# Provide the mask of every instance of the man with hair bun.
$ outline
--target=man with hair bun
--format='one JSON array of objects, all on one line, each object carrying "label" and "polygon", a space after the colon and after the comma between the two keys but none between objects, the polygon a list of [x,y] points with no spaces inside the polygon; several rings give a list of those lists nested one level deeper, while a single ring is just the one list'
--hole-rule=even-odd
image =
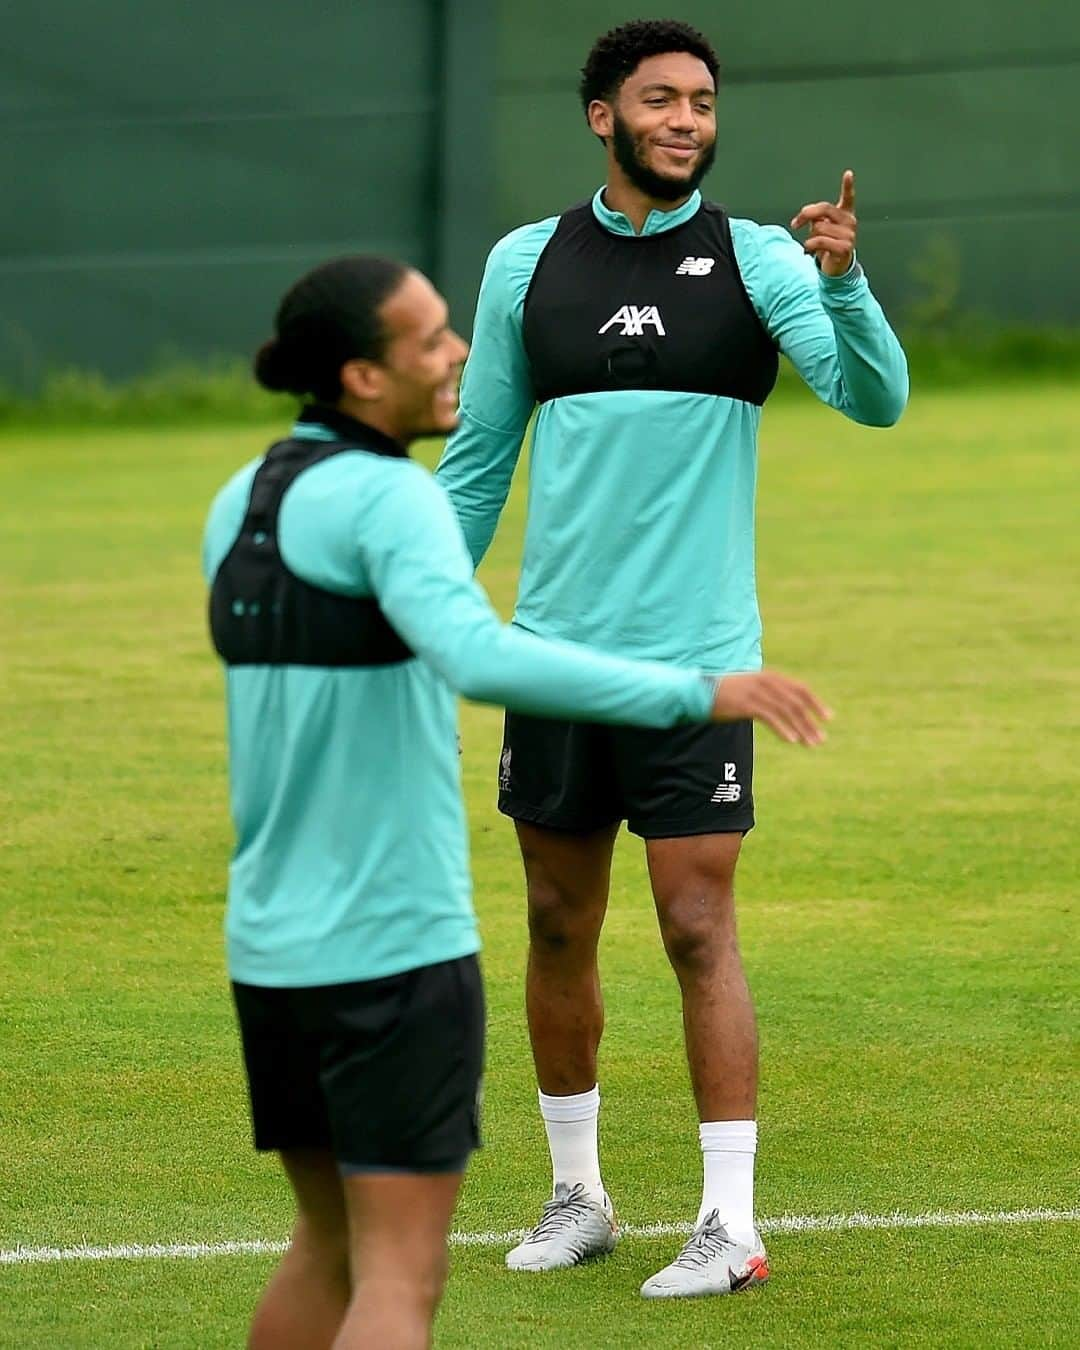
[{"label": "man with hair bun", "polygon": [[[842,172],[838,200],[805,204],[790,224],[811,229],[802,247],[784,228],[733,217],[698,191],[716,153],[717,57],[706,37],[686,24],[665,20],[628,22],[601,36],[587,57],[579,91],[588,126],[606,149],[607,181],[590,201],[506,235],[491,251],[479,295],[471,356],[462,379],[461,420],[438,468],[477,565],[490,543],[535,406],[525,547],[514,624],[532,634],[578,640],[613,654],[723,672],[759,669],[762,635],[753,575],[757,427],[783,351],[819,398],[858,423],[886,427],[899,419],[909,391],[905,358],[855,258],[854,174]],[[633,730],[508,712],[500,768],[500,809],[515,821],[526,877],[530,938],[525,1001],[554,1183],[539,1223],[506,1257],[512,1270],[543,1272],[610,1251],[617,1234],[598,1159],[598,1053],[604,1017],[596,955],[607,904],[613,843],[622,821],[643,839],[663,942],[679,984],[704,1175],[693,1235],[674,1261],[641,1285],[647,1298],[723,1294],[753,1287],[769,1276],[753,1203],[758,1055],[754,1013],[736,938],[733,881],[742,838],[754,825],[752,724]]]},{"label": "man with hair bun", "polygon": [[288,436],[231,478],[212,504],[202,545],[213,642],[226,667],[231,803],[236,833],[226,915],[227,954],[247,1070],[256,1148],[278,1152],[297,1201],[293,1239],[255,1309],[250,1350],[372,1346],[408,1350],[426,1346],[446,1275],[448,1227],[465,1164],[478,1142],[478,1102],[483,1056],[483,1007],[457,750],[456,694],[542,716],[666,726],[758,716],[786,740],[817,745],[826,711],[805,686],[780,675],[761,673],[716,678],[700,671],[603,655],[503,626],[473,578],[473,566],[446,494],[407,451],[416,437],[443,434],[456,425],[456,377],[467,347],[449,326],[446,304],[423,275],[392,260],[360,256],[332,260],[301,278],[280,303],[273,336],[255,357],[259,382],[306,400]]}]

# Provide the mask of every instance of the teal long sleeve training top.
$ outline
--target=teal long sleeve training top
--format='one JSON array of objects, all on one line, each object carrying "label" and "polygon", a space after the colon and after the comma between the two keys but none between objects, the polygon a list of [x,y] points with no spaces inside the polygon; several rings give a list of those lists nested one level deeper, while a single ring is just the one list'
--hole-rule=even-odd
[{"label": "teal long sleeve training top", "polygon": [[[710,289],[724,267],[723,246],[701,257],[705,212],[725,220],[738,292],[723,292],[732,311],[748,299],[755,331],[727,329],[742,346],[723,357],[736,365],[749,335],[786,354],[818,398],[858,423],[887,427],[899,418],[909,393],[905,356],[858,264],[837,279],[823,274],[784,228],[724,216],[695,193],[680,209],[650,214],[639,236],[625,216],[607,209],[600,190],[570,231],[558,216],[517,229],[497,243],[487,261],[461,393],[461,420],[435,473],[456,509],[473,561],[478,564],[490,543],[536,402],[529,471],[529,507],[514,624],[535,634],[580,640],[607,652],[669,661],[719,672],[757,669],[761,663],[761,624],[756,595],[753,532],[760,400],[713,392],[708,360]],[[560,342],[591,362],[590,336],[606,366],[591,385],[575,389],[573,368],[538,375],[536,350],[556,369]],[[663,365],[668,350],[680,352],[688,374],[681,388],[679,366]],[[645,269],[646,253],[668,251]],[[541,311],[529,331],[529,305]],[[571,274],[559,290],[559,270]]]},{"label": "teal long sleeve training top", "polygon": [[[456,693],[536,714],[662,727],[709,717],[715,683],[697,672],[599,655],[568,643],[545,641],[502,624],[474,579],[472,563],[447,496],[422,465],[356,448],[305,468],[285,491],[278,518],[278,544],[285,567],[308,584],[342,596],[373,597],[416,659],[370,668],[324,668],[294,665],[230,665],[226,669],[231,803],[237,841],[230,868],[226,928],[228,963],[233,980],[264,986],[305,986],[371,979],[477,951],[457,746]],[[202,570],[211,584],[241,530],[260,458],[235,474],[212,504],[204,534]],[[293,428],[293,438],[333,441],[333,430],[304,419]]]}]

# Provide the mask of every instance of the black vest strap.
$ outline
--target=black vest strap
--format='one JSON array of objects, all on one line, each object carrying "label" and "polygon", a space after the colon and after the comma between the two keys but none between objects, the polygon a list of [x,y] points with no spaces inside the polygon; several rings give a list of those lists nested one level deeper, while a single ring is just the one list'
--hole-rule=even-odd
[{"label": "black vest strap", "polygon": [[[331,668],[381,666],[408,661],[414,654],[389,623],[375,599],[344,596],[311,585],[288,570],[281,556],[278,535],[279,512],[284,494],[303,471],[341,452],[360,449],[394,456],[406,454],[395,442],[351,419],[339,419],[350,424],[330,426],[338,434],[354,432],[353,438],[329,442],[290,438],[271,447],[255,475],[245,517],[238,536],[214,578],[209,599],[210,628],[215,648],[228,665],[294,665]],[[330,424],[323,410],[318,408],[301,419]]]}]

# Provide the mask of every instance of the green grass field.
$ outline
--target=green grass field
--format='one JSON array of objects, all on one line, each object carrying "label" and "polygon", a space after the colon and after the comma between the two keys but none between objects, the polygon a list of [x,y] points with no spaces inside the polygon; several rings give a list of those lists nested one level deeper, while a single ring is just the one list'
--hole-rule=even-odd
[{"label": "green grass field", "polygon": [[[827,747],[806,753],[759,736],[758,822],[740,865],[741,932],[764,1037],[759,1203],[762,1217],[1070,1209],[1073,1219],[771,1234],[772,1284],[749,1297],[655,1306],[637,1297],[639,1281],[670,1258],[680,1238],[630,1236],[607,1263],[544,1278],[508,1274],[498,1245],[458,1246],[436,1336],[439,1346],[738,1347],[1077,1344],[1077,884],[1080,872],[1076,391],[1051,387],[921,396],[892,433],[861,430],[805,401],[786,400],[764,416],[758,567],[769,662],[808,677],[838,710]],[[219,933],[228,848],[221,682],[205,638],[197,539],[212,490],[278,430],[273,428],[4,432],[0,436],[0,1140],[0,1347],[237,1347],[272,1255],[13,1263],[16,1247],[282,1238],[288,1201],[274,1164],[251,1153]],[[695,1214],[701,1172],[673,982],[659,946],[637,841],[622,840],[603,952],[608,1019],[601,1071],[605,1176],[626,1225],[687,1221]],[[510,830],[493,806],[500,714],[464,708],[464,763],[491,1012],[485,1149],[471,1168],[456,1225],[467,1234],[499,1233],[532,1222],[549,1181],[520,1004],[525,941],[520,871]],[[520,480],[483,577],[504,613],[510,610],[523,509]]]}]

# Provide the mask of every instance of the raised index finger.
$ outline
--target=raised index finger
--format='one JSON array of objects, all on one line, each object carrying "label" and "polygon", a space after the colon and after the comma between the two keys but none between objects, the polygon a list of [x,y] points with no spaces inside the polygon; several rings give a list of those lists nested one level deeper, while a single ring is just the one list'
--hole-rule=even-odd
[{"label": "raised index finger", "polygon": [[854,172],[849,169],[844,171],[842,176],[840,196],[837,205],[843,210],[854,213],[855,199]]}]

